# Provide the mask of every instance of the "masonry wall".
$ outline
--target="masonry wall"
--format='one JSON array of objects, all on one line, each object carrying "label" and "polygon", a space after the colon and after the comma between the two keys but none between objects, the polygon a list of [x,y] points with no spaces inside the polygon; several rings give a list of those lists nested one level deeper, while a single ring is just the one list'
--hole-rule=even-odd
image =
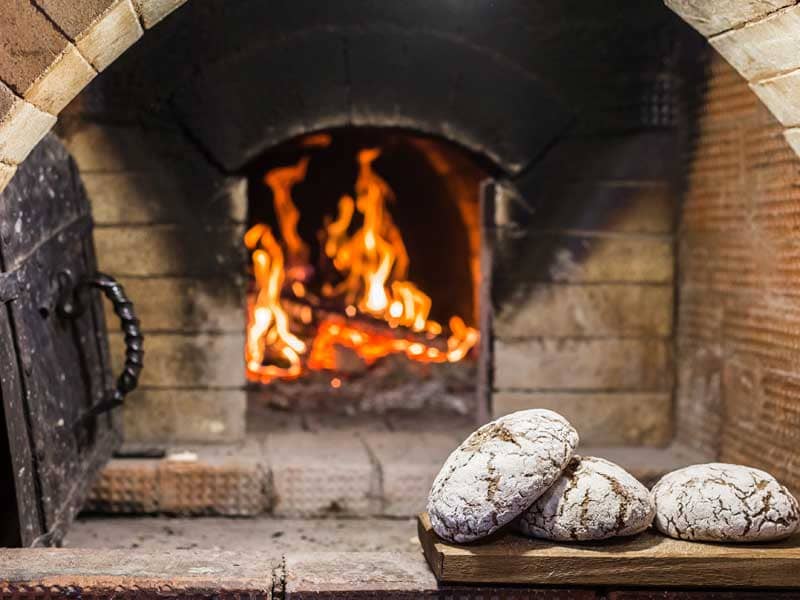
[{"label": "masonry wall", "polygon": [[677,439],[729,462],[739,462],[767,469],[794,488],[800,487],[800,460],[796,450],[800,429],[800,348],[797,337],[800,326],[800,289],[797,228],[800,221],[800,162],[782,135],[782,127],[743,80],[719,55],[711,59],[706,79],[698,82],[697,122],[692,151],[687,160],[689,178],[679,228],[679,273]]},{"label": "masonry wall", "polygon": [[[118,278],[134,302],[145,334],[145,364],[139,388],[127,397],[124,409],[125,436],[128,442],[232,441],[244,436],[246,400],[243,362],[245,267],[242,242],[247,204],[245,179],[220,175],[178,130],[162,124],[122,120],[92,119],[78,102],[62,116],[57,132],[78,164],[89,197],[96,226],[94,236],[100,269]],[[124,357],[121,333],[109,306],[107,318],[114,369],[120,369]]]}]

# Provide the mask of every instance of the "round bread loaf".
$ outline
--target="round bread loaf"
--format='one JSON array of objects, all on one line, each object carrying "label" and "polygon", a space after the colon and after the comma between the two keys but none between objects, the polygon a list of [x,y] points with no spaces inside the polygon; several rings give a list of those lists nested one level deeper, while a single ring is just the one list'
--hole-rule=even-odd
[{"label": "round bread loaf", "polygon": [[534,502],[532,506],[522,513],[516,525],[522,533],[534,537],[558,541],[578,541],[606,539],[612,537],[636,534],[648,528],[653,520],[654,510],[650,500],[648,489],[620,466],[601,458],[575,456],[553,485]]},{"label": "round bread loaf", "polygon": [[534,409],[509,414],[483,426],[473,433],[450,455],[433,483],[428,502],[428,511],[434,531],[444,539],[457,542],[469,542],[490,534],[514,519],[552,484],[569,461],[578,443],[578,434],[566,419],[554,412],[542,409]]},{"label": "round bread loaf", "polygon": [[654,525],[661,532],[672,537],[689,540],[706,541],[744,542],[776,540],[790,536],[798,526],[798,501],[767,472],[745,466],[719,463],[693,465],[665,475],[652,489],[651,495],[656,511]]}]

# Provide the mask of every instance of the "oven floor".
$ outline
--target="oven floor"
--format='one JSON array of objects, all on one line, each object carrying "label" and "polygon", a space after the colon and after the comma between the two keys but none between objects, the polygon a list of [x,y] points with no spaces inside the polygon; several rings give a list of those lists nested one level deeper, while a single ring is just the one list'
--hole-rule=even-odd
[{"label": "oven floor", "polygon": [[81,518],[72,525],[63,545],[72,548],[111,549],[127,549],[141,551],[161,551],[198,549],[232,551],[247,553],[268,551],[277,554],[316,552],[419,552],[415,519],[280,519],[264,517],[245,519],[218,517],[192,518],[155,517],[97,517]]}]

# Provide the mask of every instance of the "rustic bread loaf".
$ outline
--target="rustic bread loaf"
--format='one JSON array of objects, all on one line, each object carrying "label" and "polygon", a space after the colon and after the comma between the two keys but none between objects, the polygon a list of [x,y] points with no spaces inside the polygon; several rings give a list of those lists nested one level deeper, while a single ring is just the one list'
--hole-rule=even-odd
[{"label": "rustic bread loaf", "polygon": [[798,503],[791,493],[766,472],[745,466],[720,463],[711,463],[687,467],[667,474],[652,488],[651,495],[656,511],[654,525],[661,532],[672,537],[689,540],[737,542],[766,541],[786,538],[794,532],[798,524]]},{"label": "rustic bread loaf", "polygon": [[428,511],[434,531],[444,539],[457,542],[469,542],[490,534],[514,519],[548,488],[557,478],[572,456],[578,441],[578,434],[564,418],[549,410],[536,409],[512,413],[483,426],[473,433],[450,455],[433,483],[428,502]]},{"label": "rustic bread loaf", "polygon": [[558,541],[578,541],[607,539],[611,537],[636,534],[648,528],[653,520],[654,510],[650,500],[648,489],[621,467],[601,458],[575,456],[553,485],[534,502],[532,506],[522,513],[516,525],[522,533],[534,537]]}]

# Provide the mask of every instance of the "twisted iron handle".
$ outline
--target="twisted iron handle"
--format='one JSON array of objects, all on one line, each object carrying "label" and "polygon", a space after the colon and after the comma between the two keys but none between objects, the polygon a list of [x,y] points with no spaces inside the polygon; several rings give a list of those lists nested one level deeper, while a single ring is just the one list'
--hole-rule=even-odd
[{"label": "twisted iron handle", "polygon": [[123,286],[112,277],[101,273],[96,273],[93,277],[83,280],[76,289],[62,300],[59,307],[61,313],[69,317],[78,317],[84,310],[79,293],[82,288],[92,287],[101,290],[112,303],[115,314],[119,317],[126,347],[124,367],[116,382],[116,386],[113,392],[103,400],[89,408],[80,418],[81,422],[106,412],[123,404],[125,396],[136,388],[143,365],[143,336],[140,329],[140,322],[135,313],[134,305],[126,295]]}]

